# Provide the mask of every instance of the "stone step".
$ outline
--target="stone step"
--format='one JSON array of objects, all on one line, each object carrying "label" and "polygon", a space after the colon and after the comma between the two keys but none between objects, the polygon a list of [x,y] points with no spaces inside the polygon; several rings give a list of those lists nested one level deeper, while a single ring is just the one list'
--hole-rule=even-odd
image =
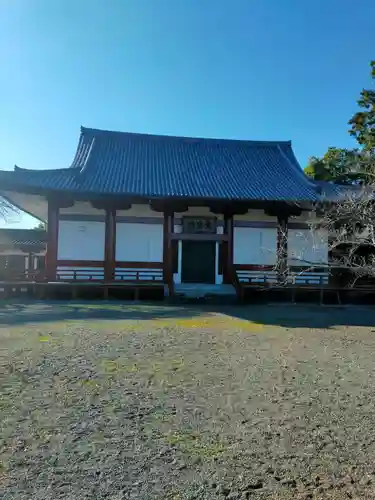
[{"label": "stone step", "polygon": [[233,285],[229,284],[212,284],[190,283],[183,283],[181,284],[175,284],[174,289],[175,294],[181,296],[188,298],[201,298],[210,297],[221,296],[236,297],[236,291]]}]

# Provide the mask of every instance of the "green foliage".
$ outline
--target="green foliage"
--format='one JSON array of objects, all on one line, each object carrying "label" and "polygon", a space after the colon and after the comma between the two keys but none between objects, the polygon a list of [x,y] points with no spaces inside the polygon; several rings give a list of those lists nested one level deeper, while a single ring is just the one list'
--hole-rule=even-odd
[{"label": "green foliage", "polygon": [[[351,126],[349,132],[358,142],[360,148],[351,150],[333,147],[330,147],[323,157],[312,157],[304,170],[306,174],[316,180],[331,181],[342,183],[364,182],[362,183],[374,182],[375,176],[375,90],[369,90],[363,89],[360,95],[360,99],[357,101],[361,110],[354,115],[349,122]],[[375,61],[371,61],[371,75],[375,84]]]},{"label": "green foliage", "polygon": [[322,158],[314,157],[310,158],[308,166],[304,170],[307,175],[317,180],[321,180],[328,181],[333,179],[338,180],[341,182],[348,182],[353,175],[359,175],[359,154],[357,150],[350,150],[330,147]]},{"label": "green foliage", "polygon": [[[375,90],[363,89],[360,95],[360,98],[357,102],[361,110],[354,115],[349,122],[351,126],[349,133],[356,138],[357,142],[362,146],[365,151],[369,151],[375,154]],[[371,70],[371,75],[375,84],[375,60],[370,62]]]}]

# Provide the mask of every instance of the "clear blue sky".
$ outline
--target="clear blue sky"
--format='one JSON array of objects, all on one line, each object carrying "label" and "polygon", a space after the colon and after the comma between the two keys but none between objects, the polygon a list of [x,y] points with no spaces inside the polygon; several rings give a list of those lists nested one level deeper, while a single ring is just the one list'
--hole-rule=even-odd
[{"label": "clear blue sky", "polygon": [[[322,155],[329,146],[351,146],[352,142],[347,133],[347,121],[356,109],[356,100],[361,89],[370,83],[368,62],[375,57],[375,0],[327,0],[113,0],[0,0],[0,169],[12,169],[14,164],[33,169],[68,167],[73,156],[81,125],[117,130],[165,134],[254,139],[291,139],[299,161],[303,167],[310,155]],[[13,227],[27,227],[33,224],[31,218],[23,217]]]}]

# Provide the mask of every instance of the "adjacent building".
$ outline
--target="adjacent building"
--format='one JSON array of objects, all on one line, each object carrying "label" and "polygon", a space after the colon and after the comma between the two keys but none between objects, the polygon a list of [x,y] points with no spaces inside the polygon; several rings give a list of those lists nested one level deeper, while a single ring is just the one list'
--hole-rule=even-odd
[{"label": "adjacent building", "polygon": [[0,231],[0,280],[10,279],[35,276],[37,272],[43,270],[45,258],[47,234],[44,230],[32,229],[2,228]]}]

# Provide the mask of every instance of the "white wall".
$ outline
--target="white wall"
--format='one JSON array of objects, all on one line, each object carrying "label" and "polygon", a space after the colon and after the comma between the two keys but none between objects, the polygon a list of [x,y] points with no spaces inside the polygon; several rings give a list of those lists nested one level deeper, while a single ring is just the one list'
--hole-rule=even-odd
[{"label": "white wall", "polygon": [[[133,205],[130,210],[117,212],[119,217],[152,217],[157,223],[152,224],[121,222],[117,222],[116,233],[116,261],[145,262],[162,262],[163,254],[163,214],[153,211],[146,205]],[[58,260],[104,260],[104,248],[105,226],[104,221],[61,220],[59,225]],[[234,264],[272,265],[276,264],[277,232],[276,228],[262,228],[234,227]],[[316,235],[312,240],[310,231],[289,229],[288,254],[289,265],[303,265],[300,259],[313,262],[322,263],[326,262],[328,258],[328,250],[327,235]],[[66,215],[73,214],[76,218],[81,210],[82,215],[99,215],[104,218],[104,212],[92,208],[90,204],[84,203],[77,203],[72,207],[61,211]],[[266,216],[263,211],[253,210],[244,215],[235,216],[235,221],[275,221],[275,217]],[[190,207],[188,212],[174,215],[178,217],[185,215],[213,216],[207,207]],[[181,281],[181,269],[175,275],[175,282]],[[174,231],[178,232],[182,229],[176,223]],[[179,265],[181,267],[181,244],[180,246]],[[217,273],[217,282],[222,278]],[[218,232],[222,232],[222,228],[218,227]],[[303,214],[304,219],[309,214]],[[220,220],[222,216],[216,216]]]},{"label": "white wall", "polygon": [[[271,222],[276,223],[277,219],[275,216],[268,215],[262,210],[254,209],[250,209],[246,214],[238,215],[234,215],[234,221],[250,222],[259,221]],[[311,212],[305,211],[298,216],[294,216],[289,219],[290,222],[304,222],[311,219]]]},{"label": "white wall", "polygon": [[159,224],[129,223],[116,223],[116,261],[144,262],[163,262],[163,225]]},{"label": "white wall", "polygon": [[[276,228],[248,228],[236,227],[234,230],[234,264],[274,265],[276,262],[277,240],[277,232]],[[307,266],[312,265],[308,263],[324,264],[328,262],[328,233],[324,231],[313,232],[308,229],[288,229],[288,264],[296,266]]]},{"label": "white wall", "polygon": [[252,228],[234,227],[234,264],[274,265],[276,262],[277,236],[277,232],[276,228]]},{"label": "white wall", "polygon": [[58,260],[104,260],[105,228],[104,222],[91,222],[69,221],[59,221],[58,249]]},{"label": "white wall", "polygon": [[317,231],[313,232],[309,229],[299,230],[289,229],[288,234],[288,264],[293,266],[311,266],[311,263],[320,264],[326,264],[328,261],[328,231]]}]

